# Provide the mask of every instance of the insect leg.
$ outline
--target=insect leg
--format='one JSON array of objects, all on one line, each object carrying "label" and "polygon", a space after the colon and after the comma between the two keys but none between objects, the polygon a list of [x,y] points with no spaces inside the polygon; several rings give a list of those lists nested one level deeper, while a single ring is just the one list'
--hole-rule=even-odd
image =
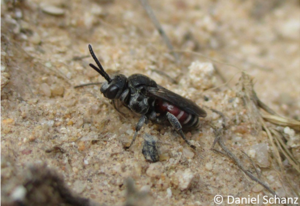
[{"label": "insect leg", "polygon": [[182,126],[178,119],[172,114],[168,112],[167,113],[166,115],[168,120],[172,126],[180,135],[191,148],[195,149],[195,146],[191,145],[189,141],[186,138],[182,130]]},{"label": "insect leg", "polygon": [[139,120],[139,121],[136,126],[135,133],[131,143],[128,148],[127,146],[126,149],[129,149],[131,147],[135,140],[139,130],[140,130],[145,123],[147,123],[147,119],[148,120],[146,116],[144,114]]}]

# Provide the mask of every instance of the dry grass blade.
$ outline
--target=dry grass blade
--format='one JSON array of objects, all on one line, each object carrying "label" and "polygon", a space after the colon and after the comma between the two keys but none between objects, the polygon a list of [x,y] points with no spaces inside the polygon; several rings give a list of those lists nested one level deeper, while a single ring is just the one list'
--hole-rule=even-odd
[{"label": "dry grass blade", "polygon": [[300,131],[300,122],[296,120],[290,119],[285,117],[281,117],[277,115],[263,114],[262,113],[262,117],[267,121],[276,125],[287,127],[293,128],[294,129]]},{"label": "dry grass blade", "polygon": [[251,163],[253,168],[254,168],[256,173],[259,179],[261,176],[261,174],[257,168],[253,160],[246,152],[242,151],[243,154],[249,159]]},{"label": "dry grass blade", "polygon": [[271,131],[275,136],[275,138],[277,146],[280,150],[283,155],[287,158],[289,162],[298,173],[300,174],[300,165],[288,149],[286,145],[282,140],[280,136],[281,136],[276,130],[272,129]]},{"label": "dry grass blade", "polygon": [[277,147],[274,142],[274,139],[270,131],[266,125],[263,119],[261,118],[259,119],[262,125],[262,126],[266,132],[268,136],[269,140],[269,141],[271,144],[273,148],[273,155],[274,155],[279,166],[282,172],[283,170],[283,166],[279,151]]},{"label": "dry grass blade", "polygon": [[253,80],[250,76],[243,72],[238,84],[238,88],[237,95],[239,97],[243,100],[244,106],[247,110],[247,120],[245,121],[249,121],[251,127],[257,136],[262,129],[262,125],[260,121],[259,123],[259,120],[261,117],[259,108],[257,106],[257,102],[255,97],[255,93],[253,87]]},{"label": "dry grass blade", "polygon": [[[272,129],[268,129],[265,123],[265,121],[267,121],[275,125],[286,127],[289,127],[298,131],[300,131],[300,122],[296,120],[285,117],[280,116],[259,99],[256,93],[252,87],[253,92],[252,93],[253,97],[252,98],[253,100],[259,108],[263,109],[266,112],[260,112],[261,117],[260,122],[262,123],[263,127],[267,133],[270,141],[274,149],[273,150],[275,153],[276,158],[279,165],[283,172],[283,167],[282,162],[280,157],[280,153],[286,158],[287,158],[289,162],[292,166],[298,173],[300,172],[300,168],[299,164],[289,150],[287,146],[282,140],[280,136],[281,136],[276,130]],[[272,132],[275,136],[275,138],[273,137]],[[276,145],[274,142],[275,139]]]},{"label": "dry grass blade", "polygon": [[161,25],[157,19],[150,5],[149,5],[147,0],[140,0],[141,3],[155,27],[161,36],[163,40],[167,46],[172,55],[174,56],[176,63],[179,63],[179,57],[177,53],[175,52],[171,42],[166,34],[163,29]]},{"label": "dry grass blade", "polygon": [[285,117],[283,117],[279,115],[264,103],[259,99],[255,91],[253,89],[253,96],[254,100],[257,104],[257,106],[265,111],[270,114],[262,113],[261,112],[261,116],[267,121],[276,125],[281,126],[289,127],[294,129],[300,131],[300,121],[299,121]]},{"label": "dry grass blade", "polygon": [[[277,146],[280,150],[283,155],[284,155],[295,170],[299,173],[300,173],[300,167],[299,163],[295,160],[293,156],[290,152],[287,147],[282,140],[279,133],[276,131],[272,129],[271,132],[275,135],[275,139]],[[292,183],[289,178],[286,177],[286,175],[283,175],[283,179],[287,182],[289,186],[298,197],[300,196],[299,192],[292,186]]]}]

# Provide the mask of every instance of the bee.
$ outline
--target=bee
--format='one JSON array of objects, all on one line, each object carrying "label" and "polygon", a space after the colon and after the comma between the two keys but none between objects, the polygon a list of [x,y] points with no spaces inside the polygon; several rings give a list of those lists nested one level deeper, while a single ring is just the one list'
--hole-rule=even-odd
[{"label": "bee", "polygon": [[177,94],[159,85],[152,79],[142,74],[134,74],[128,77],[122,74],[118,74],[112,77],[111,77],[106,73],[94,52],[91,45],[89,43],[88,47],[91,55],[97,66],[93,64],[89,64],[92,68],[105,78],[106,82],[102,84],[100,91],[106,98],[111,99],[115,108],[119,111],[116,106],[116,102],[119,101],[126,107],[133,112],[140,114],[141,116],[136,126],[134,135],[130,145],[127,149],[133,145],[139,131],[143,125],[148,123],[149,120],[155,123],[163,125],[171,125],[175,130],[184,140],[189,146],[195,149],[195,146],[190,143],[186,138],[183,131],[190,130],[197,127],[199,122],[199,117],[206,117],[207,114],[205,110],[201,108],[192,101]]}]

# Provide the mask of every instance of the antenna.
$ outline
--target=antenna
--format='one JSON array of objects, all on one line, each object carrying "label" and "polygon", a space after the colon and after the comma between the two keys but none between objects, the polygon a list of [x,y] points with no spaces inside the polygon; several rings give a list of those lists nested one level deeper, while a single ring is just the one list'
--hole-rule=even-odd
[{"label": "antenna", "polygon": [[108,74],[106,73],[101,64],[97,58],[93,50],[91,45],[89,43],[88,47],[91,55],[98,66],[97,68],[94,64],[89,64],[89,66],[93,68],[95,70],[101,75],[108,81],[109,84],[112,80]]}]

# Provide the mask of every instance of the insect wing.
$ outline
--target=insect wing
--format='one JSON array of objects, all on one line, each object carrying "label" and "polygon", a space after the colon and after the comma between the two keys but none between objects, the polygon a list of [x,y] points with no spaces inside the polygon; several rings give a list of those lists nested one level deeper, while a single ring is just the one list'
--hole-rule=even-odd
[{"label": "insect wing", "polygon": [[151,96],[159,98],[172,104],[189,113],[189,114],[196,115],[200,117],[206,117],[207,114],[206,111],[201,108],[193,102],[192,101],[177,94],[159,85],[156,86],[158,87],[148,87],[147,89],[149,96]]}]

